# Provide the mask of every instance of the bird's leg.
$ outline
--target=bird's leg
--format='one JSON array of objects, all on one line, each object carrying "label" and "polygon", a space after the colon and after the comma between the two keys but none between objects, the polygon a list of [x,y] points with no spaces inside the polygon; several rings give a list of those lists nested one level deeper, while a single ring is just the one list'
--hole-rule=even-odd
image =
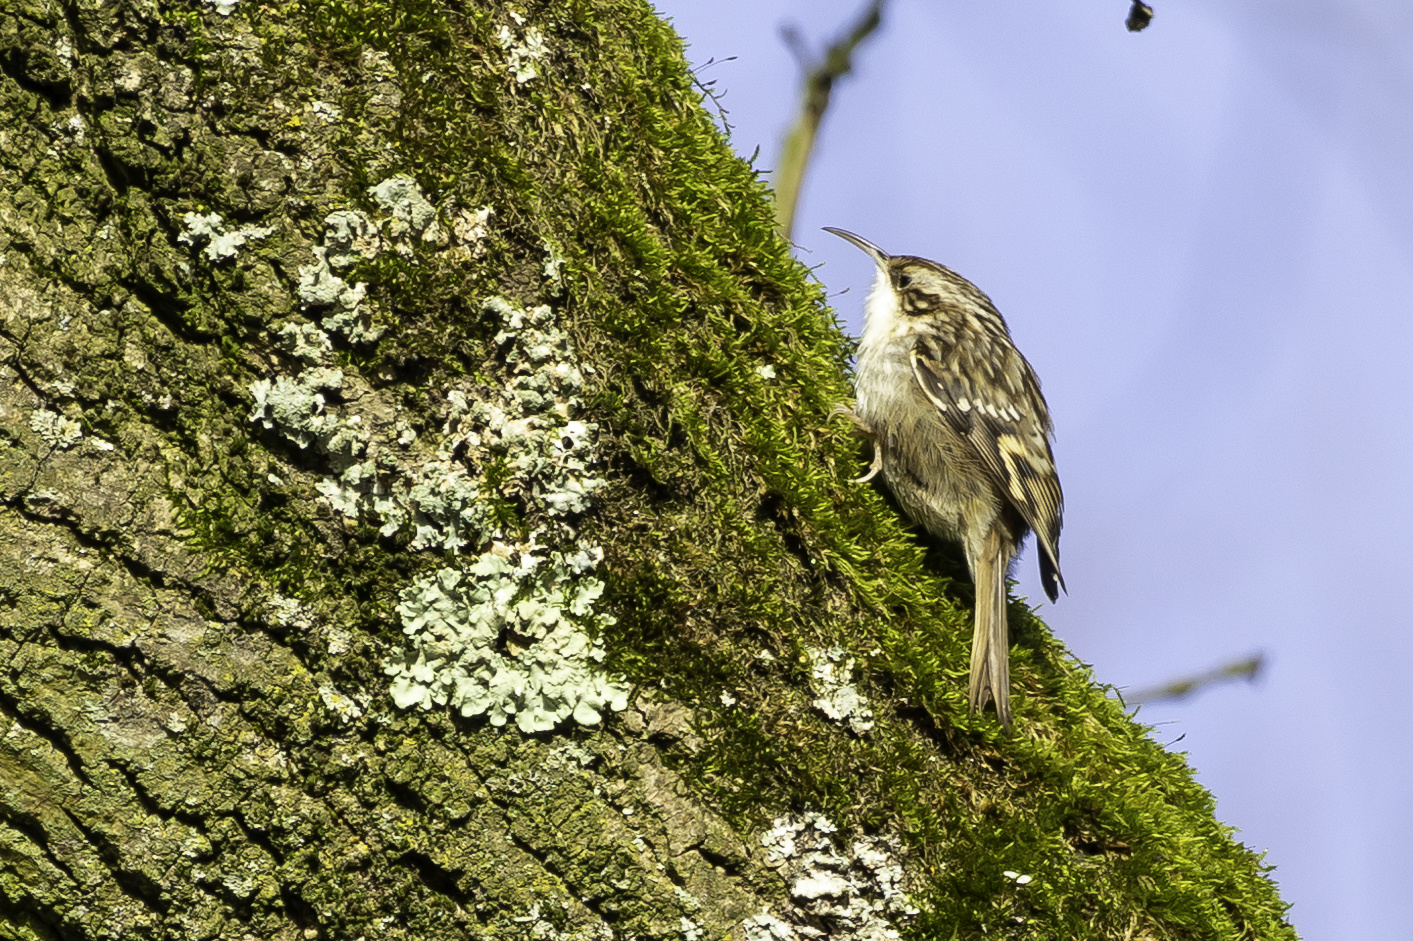
[{"label": "bird's leg", "polygon": [[879,446],[876,434],[860,417],[844,404],[836,404],[830,414],[830,419],[840,415],[846,417],[854,426],[857,433],[869,440],[873,447],[873,458],[868,471],[864,476],[849,481],[860,484],[870,481],[882,471],[882,450]]}]

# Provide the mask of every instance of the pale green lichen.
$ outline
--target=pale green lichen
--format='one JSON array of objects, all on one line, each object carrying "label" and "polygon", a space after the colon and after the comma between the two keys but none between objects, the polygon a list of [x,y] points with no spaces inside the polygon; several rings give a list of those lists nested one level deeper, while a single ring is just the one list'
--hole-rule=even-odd
[{"label": "pale green lichen", "polygon": [[79,422],[49,410],[40,408],[33,411],[30,418],[30,427],[48,446],[62,450],[67,450],[79,442],[83,436],[82,428]]},{"label": "pale green lichen", "polygon": [[195,246],[205,245],[204,251],[208,261],[215,262],[235,257],[240,247],[250,240],[267,238],[275,231],[273,227],[247,226],[227,231],[222,216],[218,213],[202,214],[188,211],[183,218],[184,229],[178,234],[178,242]]},{"label": "pale green lichen", "polygon": [[355,310],[366,296],[366,285],[361,282],[354,285],[348,284],[332,272],[327,256],[328,249],[324,246],[316,246],[313,250],[316,257],[316,264],[300,267],[299,272],[298,295],[305,306],[310,308],[339,307],[347,311]]},{"label": "pale green lichen", "polygon": [[[440,441],[432,454],[396,456],[392,447],[411,448],[418,440],[404,421],[395,424],[396,441],[375,440],[358,415],[341,416],[328,400],[345,386],[341,370],[314,364],[297,375],[260,379],[249,386],[254,402],[249,418],[305,449],[314,446],[328,457],[333,474],[315,485],[323,498],[344,519],[367,518],[387,537],[411,527],[410,550],[479,551],[469,563],[439,569],[402,590],[397,610],[411,647],[386,662],[392,700],[401,708],[451,706],[465,716],[486,715],[494,726],[513,722],[524,732],[546,731],[569,718],[580,724],[598,724],[605,712],[625,708],[628,688],[602,673],[603,645],[596,637],[612,620],[593,609],[605,586],[591,574],[602,557],[602,549],[577,539],[573,523],[603,481],[591,473],[596,427],[575,417],[585,381],[573,349],[548,306],[523,309],[495,296],[482,309],[501,323],[495,339],[508,375],[503,385],[487,397],[479,385],[448,389]],[[288,322],[278,332],[284,349],[307,363],[323,364],[333,349],[328,332],[343,332],[350,340],[377,340],[377,332],[365,328],[367,291],[363,283],[350,284],[338,274],[362,258],[374,258],[387,241],[410,258],[414,241],[445,243],[434,206],[409,176],[394,176],[367,191],[391,217],[378,223],[356,210],[327,215],[323,243],[313,249],[315,262],[299,270],[298,295],[304,311],[332,310],[319,325]],[[454,236],[468,252],[479,249],[490,209],[452,215]],[[526,542],[504,536],[495,510],[508,501],[540,521]],[[362,707],[331,687],[320,692],[326,707],[344,722]],[[548,243],[546,273],[562,293],[564,256]],[[192,238],[213,230],[220,220],[200,217],[192,222]],[[289,617],[283,603],[271,614]]]},{"label": "pale green lichen", "polygon": [[314,247],[315,264],[299,267],[297,292],[303,308],[308,311],[333,309],[322,320],[323,331],[343,336],[353,343],[374,343],[384,334],[386,328],[367,325],[369,311],[366,304],[367,288],[364,282],[348,283],[336,273],[351,266],[361,259],[372,259],[382,250],[383,243],[376,224],[360,211],[340,210],[326,216],[323,244]]},{"label": "pale green lichen", "polygon": [[402,708],[450,705],[465,716],[487,715],[492,725],[503,725],[512,718],[523,732],[547,731],[570,716],[579,724],[596,724],[607,709],[622,710],[626,704],[627,687],[609,680],[595,666],[604,656],[601,642],[590,638],[585,626],[601,628],[608,619],[592,609],[604,586],[589,574],[598,557],[522,551],[498,544],[462,570],[445,568],[402,591],[397,611],[414,647],[385,670],[394,677],[390,695]]},{"label": "pale green lichen", "polygon": [[565,256],[555,244],[549,241],[545,241],[546,260],[543,269],[550,286],[550,292],[555,296],[561,295],[565,287],[563,268],[567,260]]},{"label": "pale green lichen", "polygon": [[440,243],[446,240],[437,218],[437,210],[422,192],[415,180],[407,176],[394,176],[369,188],[368,193],[375,202],[391,214],[387,231],[400,253],[410,256],[412,251],[409,239],[415,236],[426,242]]},{"label": "pale green lichen", "polygon": [[331,213],[325,217],[324,246],[327,252],[327,263],[336,270],[342,270],[361,260],[372,260],[382,249],[382,239],[376,224],[363,212],[355,210],[340,210]]},{"label": "pale green lichen", "polygon": [[311,362],[323,362],[333,350],[328,334],[313,324],[288,323],[278,332],[281,345],[285,350],[298,358]]},{"label": "pale green lichen", "polygon": [[[568,531],[571,518],[587,510],[591,496],[604,482],[590,472],[597,426],[571,417],[579,405],[584,379],[566,335],[555,325],[551,308],[544,306],[523,310],[495,297],[487,300],[483,310],[500,318],[504,325],[495,338],[513,375],[493,397],[475,402],[460,388],[446,392],[447,414],[437,451],[423,461],[402,463],[394,474],[381,473],[373,460],[353,465],[318,486],[333,507],[349,519],[366,511],[386,536],[412,525],[412,550],[437,548],[455,551],[481,545],[497,535],[490,496],[516,500],[559,520]],[[483,476],[492,463],[499,464],[500,483],[488,484]],[[403,428],[398,443],[413,441]]]},{"label": "pale green lichen", "polygon": [[822,814],[810,812],[800,817],[778,818],[759,841],[766,850],[768,862],[787,882],[792,902],[790,908],[778,915],[769,908],[745,920],[742,927],[747,941],[795,941],[824,936],[853,938],[862,941],[892,941],[900,936],[895,926],[919,914],[904,889],[899,840],[895,837],[858,835],[844,846],[838,846],[837,827]]},{"label": "pale green lichen", "polygon": [[812,704],[831,720],[847,724],[855,734],[863,735],[874,727],[873,714],[869,701],[850,680],[856,662],[840,648],[808,649],[811,667],[810,684],[817,697]]},{"label": "pale green lichen", "polygon": [[[602,557],[601,549],[576,538],[572,524],[603,481],[591,475],[596,427],[573,417],[584,382],[568,337],[556,326],[550,307],[518,308],[501,298],[490,298],[482,308],[504,324],[495,337],[511,376],[489,400],[473,401],[460,389],[447,393],[448,413],[437,454],[389,484],[355,466],[345,471],[330,502],[347,513],[347,489],[367,491],[366,507],[389,531],[410,521],[415,530],[410,548],[461,549],[468,545],[491,546],[463,568],[445,568],[403,590],[397,610],[413,647],[387,664],[393,701],[404,708],[450,705],[466,716],[486,714],[495,726],[513,719],[524,732],[544,731],[569,718],[581,724],[597,724],[605,711],[626,706],[627,686],[607,678],[597,666],[605,654],[595,635],[612,621],[593,609],[604,585],[591,575]],[[554,522],[533,532],[527,545],[506,541],[494,527],[490,498],[512,499]],[[493,459],[499,465],[499,482],[493,485],[482,476]],[[559,548],[540,545],[542,537],[561,541]]]},{"label": "pale green lichen", "polygon": [[297,377],[279,376],[273,381],[266,379],[258,380],[249,387],[256,402],[247,420],[260,423],[266,429],[275,430],[304,450],[320,439],[328,440],[338,433],[341,422],[336,414],[328,410],[325,393],[341,390],[344,377],[340,370],[322,367],[316,367],[301,372]]},{"label": "pale green lichen", "polygon": [[[525,30],[522,36],[518,38],[512,28],[502,25],[497,32],[497,41],[506,53],[508,68],[518,84],[522,85],[539,76],[534,63],[544,58],[547,52],[542,33],[537,28],[531,27]],[[509,15],[519,25],[523,24],[523,18],[514,12]]]},{"label": "pale green lichen", "polygon": [[[450,705],[466,716],[486,714],[498,726],[512,719],[524,731],[544,731],[567,719],[590,725],[626,704],[627,687],[602,674],[603,646],[595,637],[611,620],[593,609],[604,585],[592,575],[603,551],[576,538],[572,523],[604,481],[591,474],[596,426],[573,417],[585,382],[571,344],[546,305],[526,310],[492,297],[482,307],[502,325],[495,338],[509,375],[502,388],[479,400],[460,388],[446,392],[446,416],[437,450],[421,461],[392,457],[391,446],[410,447],[417,440],[405,423],[394,424],[395,442],[374,441],[358,415],[341,416],[326,399],[344,386],[343,372],[322,365],[251,384],[254,405],[248,417],[305,449],[316,445],[337,472],[315,485],[332,509],[347,519],[369,518],[388,537],[411,526],[410,550],[478,548],[480,555],[460,568],[445,567],[402,590],[397,610],[412,647],[387,664],[393,701],[402,708]],[[338,299],[328,259],[346,260],[365,228],[358,217],[346,214],[330,222],[331,243],[315,251],[320,263],[301,280],[304,301]],[[544,520],[524,544],[505,539],[495,519],[496,501],[512,500]],[[316,326],[290,323],[279,332],[285,347],[305,360],[322,360],[329,340]],[[343,719],[353,714],[350,707],[331,693],[325,704]],[[290,617],[288,599],[278,599],[271,611],[277,620]],[[495,465],[495,483],[485,474]]]}]

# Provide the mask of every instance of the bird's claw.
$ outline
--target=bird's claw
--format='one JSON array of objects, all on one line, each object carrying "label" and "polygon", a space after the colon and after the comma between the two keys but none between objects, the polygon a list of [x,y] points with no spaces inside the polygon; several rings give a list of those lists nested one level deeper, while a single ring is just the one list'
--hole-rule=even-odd
[{"label": "bird's claw", "polygon": [[856,484],[863,484],[872,480],[882,469],[881,453],[875,448],[875,456],[868,472],[863,476],[849,481]]},{"label": "bird's claw", "polygon": [[869,482],[882,471],[882,454],[873,431],[847,405],[837,404],[830,413],[830,419],[841,415],[847,418],[854,425],[857,432],[870,440],[873,445],[873,458],[868,471],[864,476],[851,480],[852,483],[861,484]]}]

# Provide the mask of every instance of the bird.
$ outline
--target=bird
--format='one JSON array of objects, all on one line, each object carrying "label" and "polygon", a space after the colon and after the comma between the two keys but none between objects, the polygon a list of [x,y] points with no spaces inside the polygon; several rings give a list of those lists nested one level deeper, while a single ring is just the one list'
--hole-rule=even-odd
[{"label": "bird", "polygon": [[1052,603],[1066,587],[1060,570],[1058,545],[1063,515],[1063,495],[1052,452],[1053,423],[1035,371],[1013,343],[1006,322],[991,300],[970,281],[941,264],[916,256],[891,256],[864,238],[841,228],[825,227],[867,254],[876,264],[875,281],[865,303],[865,320],[855,362],[855,405],[836,407],[873,441],[873,462],[859,483],[879,475],[907,516],[928,533],[961,544],[976,589],[969,683],[969,709],[976,714],[992,702],[1001,725],[1011,727],[1006,580],[1027,533],[1035,531],[1042,585]]}]

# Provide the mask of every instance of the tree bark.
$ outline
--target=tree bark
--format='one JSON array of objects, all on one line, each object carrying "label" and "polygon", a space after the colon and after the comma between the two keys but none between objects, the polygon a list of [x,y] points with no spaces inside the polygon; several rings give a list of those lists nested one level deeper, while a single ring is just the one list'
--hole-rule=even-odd
[{"label": "tree bark", "polygon": [[965,711],[969,586],[954,550],[922,543],[876,490],[847,483],[862,465],[859,444],[827,417],[848,396],[846,343],[816,286],[775,235],[763,187],[710,124],[672,31],[638,1],[496,3],[17,0],[0,13],[0,922],[0,938],[497,938],[1294,937],[1259,858],[1232,840],[1182,760],[1153,744],[1018,600],[1011,604],[1017,732]]}]

